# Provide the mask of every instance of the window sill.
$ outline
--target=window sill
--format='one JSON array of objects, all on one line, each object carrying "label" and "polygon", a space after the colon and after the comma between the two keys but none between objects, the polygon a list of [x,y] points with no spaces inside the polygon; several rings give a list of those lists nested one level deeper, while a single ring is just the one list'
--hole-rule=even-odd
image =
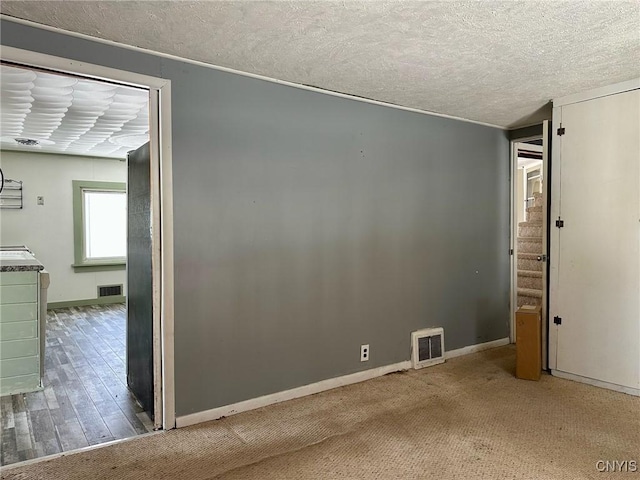
[{"label": "window sill", "polygon": [[97,262],[95,263],[73,264],[72,265],[75,273],[104,271],[125,270],[126,268],[126,262]]}]

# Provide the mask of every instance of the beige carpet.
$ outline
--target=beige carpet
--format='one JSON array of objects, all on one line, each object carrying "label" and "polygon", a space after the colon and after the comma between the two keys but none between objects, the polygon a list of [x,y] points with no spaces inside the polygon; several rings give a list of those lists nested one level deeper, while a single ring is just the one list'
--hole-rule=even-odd
[{"label": "beige carpet", "polygon": [[640,398],[544,375],[539,383],[514,379],[515,349],[510,346],[458,358],[432,368],[396,374],[196,426],[154,435],[107,447],[3,471],[2,479],[69,479],[88,480],[111,479],[280,479],[493,479],[498,478],[523,479],[640,478],[640,473],[601,474],[596,468],[597,460],[636,460],[640,466]]}]

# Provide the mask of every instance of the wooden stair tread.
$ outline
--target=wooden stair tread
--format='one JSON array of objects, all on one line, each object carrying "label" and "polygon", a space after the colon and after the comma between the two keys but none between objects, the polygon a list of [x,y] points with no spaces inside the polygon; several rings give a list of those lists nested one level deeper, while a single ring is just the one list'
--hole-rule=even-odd
[{"label": "wooden stair tread", "polygon": [[520,259],[529,259],[538,260],[536,259],[543,254],[540,253],[523,253],[519,252],[517,256]]},{"label": "wooden stair tread", "polygon": [[542,278],[542,271],[522,270],[518,270],[517,272],[519,276],[528,277]]},{"label": "wooden stair tread", "polygon": [[526,288],[518,288],[517,290],[518,296],[523,296],[537,298],[542,298],[542,290]]},{"label": "wooden stair tread", "polygon": [[542,226],[542,222],[541,220],[539,221],[531,221],[519,222],[518,225],[520,227],[524,227],[533,226],[537,227],[538,226]]},{"label": "wooden stair tread", "polygon": [[517,239],[519,241],[525,242],[542,243],[542,237],[536,236],[534,237],[518,236]]}]

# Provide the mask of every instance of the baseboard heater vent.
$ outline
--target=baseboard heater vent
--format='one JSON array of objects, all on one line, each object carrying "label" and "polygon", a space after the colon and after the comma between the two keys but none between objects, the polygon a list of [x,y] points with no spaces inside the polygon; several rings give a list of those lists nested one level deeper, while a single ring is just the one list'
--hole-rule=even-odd
[{"label": "baseboard heater vent", "polygon": [[98,297],[122,296],[123,289],[123,285],[111,285],[107,286],[98,286]]},{"label": "baseboard heater vent", "polygon": [[418,369],[444,362],[444,333],[443,328],[430,328],[417,331],[412,333],[412,361],[414,369]]}]

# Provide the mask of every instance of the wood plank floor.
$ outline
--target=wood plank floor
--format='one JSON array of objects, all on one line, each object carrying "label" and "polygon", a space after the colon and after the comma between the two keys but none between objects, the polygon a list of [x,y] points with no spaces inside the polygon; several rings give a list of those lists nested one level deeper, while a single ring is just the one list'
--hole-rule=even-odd
[{"label": "wood plank floor", "polygon": [[48,311],[47,321],[44,387],[42,391],[1,397],[1,441],[0,466],[16,462],[133,436],[153,430],[153,425],[126,386],[126,309],[124,304],[102,306],[76,307]]}]

